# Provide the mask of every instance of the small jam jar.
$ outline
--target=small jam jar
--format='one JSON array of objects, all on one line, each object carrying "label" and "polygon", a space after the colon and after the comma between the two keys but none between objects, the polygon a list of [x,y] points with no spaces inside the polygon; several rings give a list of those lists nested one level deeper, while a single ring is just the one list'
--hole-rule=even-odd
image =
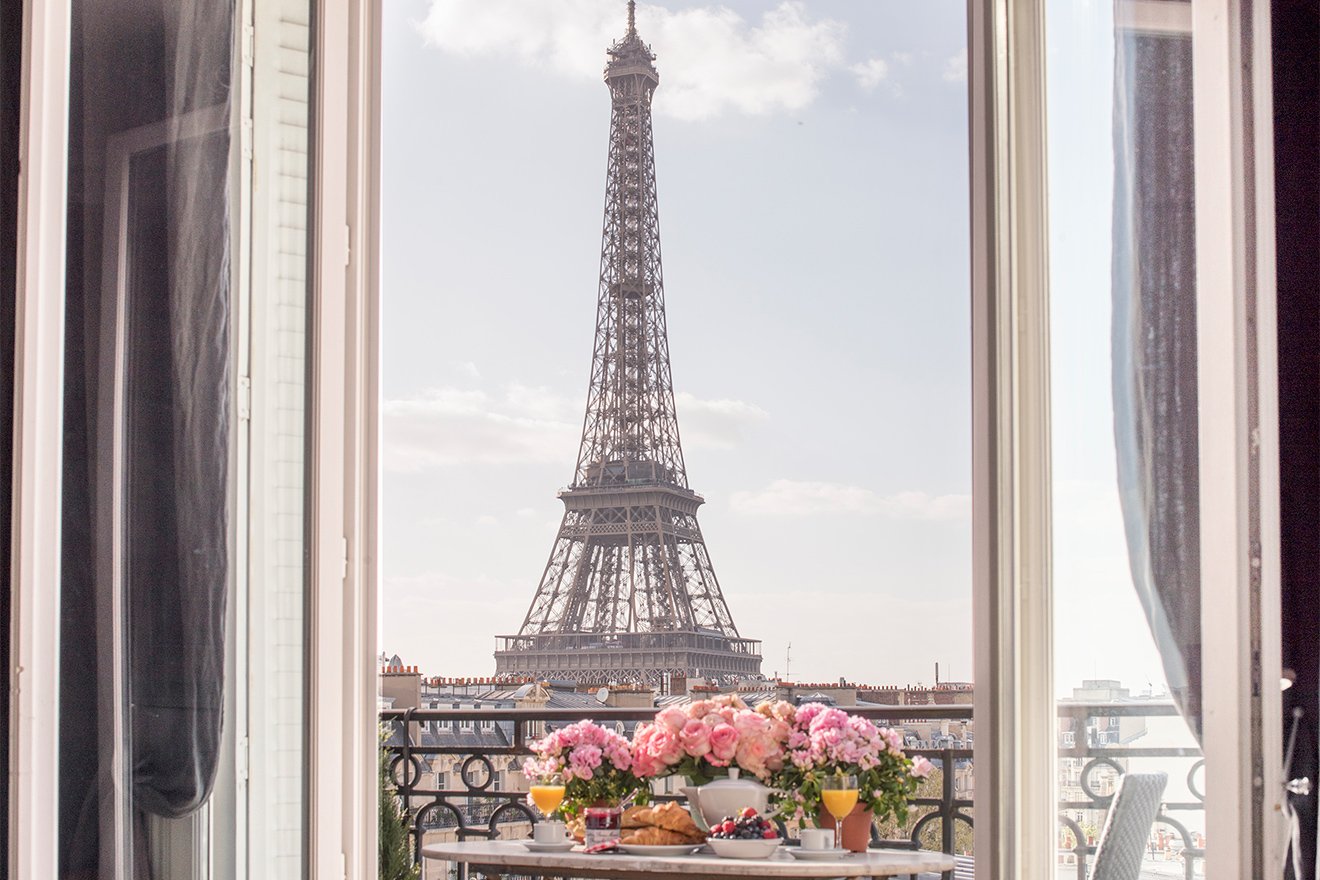
[{"label": "small jam jar", "polygon": [[584,812],[584,845],[588,848],[618,840],[620,836],[623,810],[619,807],[587,807]]}]

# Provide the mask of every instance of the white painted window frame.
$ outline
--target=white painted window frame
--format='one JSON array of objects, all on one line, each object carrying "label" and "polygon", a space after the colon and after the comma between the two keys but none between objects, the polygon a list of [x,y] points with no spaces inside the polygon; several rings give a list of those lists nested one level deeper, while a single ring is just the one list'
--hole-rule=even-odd
[{"label": "white painted window frame", "polygon": [[1284,838],[1282,736],[1277,360],[1271,27],[1269,0],[1197,0],[1192,6],[1198,351],[1219,355],[1198,358],[1203,701],[1208,880],[1282,876]]},{"label": "white painted window frame", "polygon": [[11,577],[12,592],[10,689],[9,826],[8,877],[57,877],[58,823],[58,664],[60,637],[61,484],[65,275],[70,27],[70,0],[45,0],[24,3],[20,127],[20,171],[18,186],[13,514]]},{"label": "white painted window frame", "polygon": [[[376,869],[376,699],[375,694],[378,321],[377,269],[378,7],[374,2],[319,2],[316,6],[314,308],[309,525],[310,557],[309,878],[374,878]],[[13,588],[10,751],[9,877],[55,877],[58,872],[58,743],[60,525],[70,29],[70,0],[25,3],[19,188],[12,584]]]},{"label": "white painted window frame", "polygon": [[973,595],[977,794],[975,841],[977,876],[990,880],[1054,880],[1057,805],[1054,793],[1056,757],[1052,637],[1049,339],[1046,180],[1044,0],[968,0],[971,163],[973,431]]},{"label": "white painted window frame", "polygon": [[[1045,228],[1043,0],[968,3],[972,141],[974,492],[978,794],[977,851],[981,877],[1051,878],[1055,828],[1050,559],[1047,261]],[[319,1],[316,10],[315,240],[310,535],[309,877],[370,880],[375,874],[375,659],[378,512],[379,306],[378,276],[379,6],[374,0]],[[16,371],[14,591],[11,742],[10,877],[55,876],[57,847],[58,700],[60,463],[69,29],[69,0],[28,3],[25,12]],[[1201,330],[1203,341],[1230,340],[1236,357],[1224,368],[1233,439],[1203,449],[1203,474],[1229,476],[1203,503],[1203,529],[1238,540],[1244,510],[1242,409],[1254,393],[1262,425],[1275,410],[1271,369],[1245,376],[1248,278],[1258,291],[1271,291],[1272,227],[1253,218],[1271,218],[1268,126],[1254,127],[1254,187],[1243,188],[1242,96],[1250,88],[1256,119],[1269,119],[1265,77],[1243,78],[1214,62],[1232,56],[1245,20],[1254,23],[1253,69],[1268,70],[1268,7],[1241,0],[1196,3],[1198,161],[1225,173],[1230,192],[1198,191],[1198,211],[1226,202],[1232,209],[1206,220],[1221,248],[1199,247],[1198,274],[1215,273]],[[1239,625],[1220,619],[1207,628],[1207,648],[1223,649],[1207,669],[1207,780],[1212,878],[1249,875],[1239,822],[1267,820],[1239,807],[1230,793],[1249,791],[1254,783],[1246,750],[1264,741],[1265,810],[1275,798],[1277,772],[1268,762],[1279,695],[1263,688],[1261,733],[1238,737],[1252,681],[1240,660],[1249,643]],[[1261,504],[1261,613],[1277,609],[1277,508]],[[1252,566],[1239,541],[1226,540],[1229,567],[1206,588],[1238,608],[1241,574]],[[1274,325],[1268,296],[1252,300],[1257,364],[1271,364]],[[1277,497],[1277,437],[1261,431],[1259,497]],[[1261,669],[1278,660],[1277,632],[1262,644]]]},{"label": "white painted window frame", "polygon": [[312,394],[310,402],[310,515],[309,776],[309,877],[315,880],[374,880],[378,866],[376,773],[378,741],[376,683],[379,402],[379,158],[380,6],[378,0],[317,0],[313,22],[313,163]]},{"label": "white painted window frame", "polygon": [[[1220,355],[1199,359],[1205,785],[1209,880],[1282,875],[1281,746],[1277,393],[1270,29],[1269,4],[1263,0],[1195,0],[1190,9],[1194,61],[1198,322],[1198,350]],[[1044,18],[1044,0],[968,2],[972,145],[975,657],[978,784],[976,838],[978,878],[1053,880],[1056,801],[1049,525],[1050,492]],[[1165,28],[1184,26],[1184,11],[1161,11]]]}]

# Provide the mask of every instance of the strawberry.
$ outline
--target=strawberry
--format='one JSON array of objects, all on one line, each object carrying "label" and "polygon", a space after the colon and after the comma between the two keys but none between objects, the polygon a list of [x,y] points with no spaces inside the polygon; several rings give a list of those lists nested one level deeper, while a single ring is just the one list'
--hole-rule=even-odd
[{"label": "strawberry", "polygon": [[763,831],[762,835],[763,839],[776,839],[778,836],[776,829],[770,828]]}]

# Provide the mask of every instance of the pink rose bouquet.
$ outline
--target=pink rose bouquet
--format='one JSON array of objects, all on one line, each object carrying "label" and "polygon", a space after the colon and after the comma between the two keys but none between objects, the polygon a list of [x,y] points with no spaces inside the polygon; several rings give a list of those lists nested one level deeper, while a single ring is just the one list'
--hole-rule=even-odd
[{"label": "pink rose bouquet", "polygon": [[720,695],[710,699],[701,699],[679,706],[668,707],[658,713],[654,722],[638,726],[633,740],[634,772],[643,778],[684,775],[697,785],[704,784],[736,767],[765,782],[784,765],[785,751],[792,728],[793,709],[788,703],[765,704],[752,711],[737,695]]},{"label": "pink rose bouquet", "polygon": [[523,773],[532,783],[559,774],[565,782],[565,797],[560,810],[570,817],[575,816],[585,807],[598,802],[616,804],[633,797],[645,803],[650,787],[637,776],[632,744],[621,734],[588,721],[581,721],[561,729],[555,730],[531,745],[534,754],[523,763]]},{"label": "pink rose bouquet", "polygon": [[932,771],[934,765],[922,756],[910,760],[903,751],[901,737],[896,730],[877,726],[867,719],[849,714],[840,709],[815,703],[798,707],[793,717],[784,763],[770,783],[779,791],[773,798],[782,818],[815,818],[820,811],[822,779],[837,774],[858,776],[859,803],[880,821],[892,814],[900,822],[906,821],[908,800],[915,795],[919,781]]}]

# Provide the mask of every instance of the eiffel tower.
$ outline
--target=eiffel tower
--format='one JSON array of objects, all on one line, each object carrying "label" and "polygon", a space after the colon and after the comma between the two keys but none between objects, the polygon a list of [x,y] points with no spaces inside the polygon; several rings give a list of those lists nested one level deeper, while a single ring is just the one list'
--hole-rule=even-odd
[{"label": "eiffel tower", "polygon": [[652,98],[659,81],[652,52],[636,33],[634,3],[629,1],[627,34],[609,48],[604,78],[610,91],[612,108],[597,315],[591,373],[583,431],[573,483],[558,494],[566,510],[536,593],[517,635],[497,637],[496,674],[593,683],[615,682],[656,686],[667,691],[681,680],[700,678],[722,682],[761,674],[760,642],[740,637],[720,588],[695,514],[704,499],[689,488],[675,409],[665,315],[651,113]]}]

